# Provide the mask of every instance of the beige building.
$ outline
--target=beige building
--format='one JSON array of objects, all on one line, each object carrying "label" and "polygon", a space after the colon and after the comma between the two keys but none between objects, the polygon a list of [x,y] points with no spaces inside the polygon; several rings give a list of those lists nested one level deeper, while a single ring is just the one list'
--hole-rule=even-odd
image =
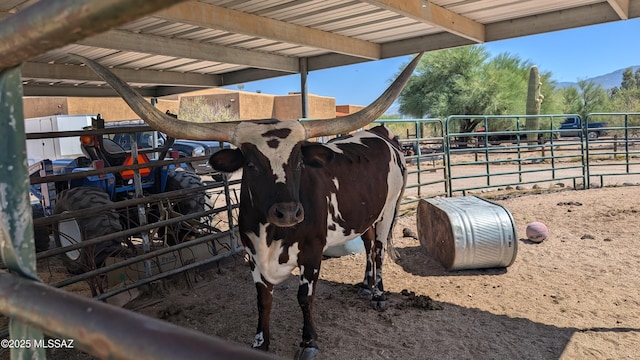
[{"label": "beige building", "polygon": [[[72,115],[99,114],[107,121],[130,120],[139,118],[121,98],[115,98],[109,97],[103,98],[89,97],[91,98],[75,97],[23,97],[24,115],[25,118],[31,118],[55,115]],[[178,112],[179,101],[173,100],[159,100],[157,107],[163,112],[168,110],[172,112]]]},{"label": "beige building", "polygon": [[366,107],[365,106],[355,105],[336,105],[336,115],[339,116],[343,116],[351,114],[361,110]]},{"label": "beige building", "polygon": [[[168,111],[179,115],[180,103],[200,97],[202,102],[227,109],[235,118],[244,120],[274,118],[282,120],[295,120],[302,117],[301,93],[291,93],[283,96],[221,89],[217,88],[198,91],[175,96],[158,99],[157,108],[163,112]],[[23,101],[24,105],[25,118],[30,118],[54,115],[69,115],[96,114],[100,113],[105,120],[110,121],[129,120],[139,118],[121,98],[41,97],[24,97]],[[320,119],[329,118],[359,110],[363,107],[348,105],[343,105],[336,107],[335,98],[309,94],[308,99],[309,118]]]}]

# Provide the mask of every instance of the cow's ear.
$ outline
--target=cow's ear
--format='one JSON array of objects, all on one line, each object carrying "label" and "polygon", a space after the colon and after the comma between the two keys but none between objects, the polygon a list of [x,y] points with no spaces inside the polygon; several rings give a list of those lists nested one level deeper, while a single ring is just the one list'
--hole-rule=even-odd
[{"label": "cow's ear", "polygon": [[244,162],[244,157],[242,153],[239,149],[224,149],[215,153],[210,157],[209,162],[210,164],[215,170],[223,172],[233,172],[237,170],[243,166]]},{"label": "cow's ear", "polygon": [[327,147],[321,144],[313,143],[305,143],[302,147],[303,160],[304,164],[311,167],[320,168],[324,166],[328,163],[332,161],[335,155],[333,151]]}]

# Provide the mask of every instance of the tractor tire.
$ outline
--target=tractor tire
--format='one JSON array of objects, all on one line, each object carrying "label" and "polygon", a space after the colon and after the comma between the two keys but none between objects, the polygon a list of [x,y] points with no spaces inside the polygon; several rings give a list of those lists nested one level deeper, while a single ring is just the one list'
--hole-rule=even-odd
[{"label": "tractor tire", "polygon": [[[202,188],[203,185],[199,176],[192,172],[188,171],[169,171],[167,179],[166,190],[167,192],[176,190],[189,189]],[[174,210],[184,215],[200,212],[204,211],[205,198],[204,189],[201,193],[193,194],[188,198],[177,202],[174,206]]]},{"label": "tractor tire", "polygon": [[[54,233],[55,244],[59,247],[66,246],[112,233],[122,231],[122,227],[117,213],[113,210],[87,217],[66,219],[57,224]],[[80,274],[103,266],[108,256],[113,255],[122,250],[121,239],[113,239],[94,245],[73,250],[59,255],[66,269],[73,274]],[[54,208],[54,214],[83,210],[112,203],[108,195],[97,188],[87,187],[79,187],[60,192]]]},{"label": "tractor tire", "polygon": [[[202,188],[203,185],[199,176],[192,172],[186,171],[169,171],[165,190],[168,192],[177,190]],[[205,194],[203,189],[202,192],[194,193],[185,198],[173,203],[173,210],[182,215],[186,215],[205,211]],[[174,226],[170,226],[160,229],[158,234],[163,237],[166,232],[167,236],[167,244],[174,245],[183,241],[191,235],[191,226],[189,222],[197,221],[200,219],[195,219],[182,222]]]},{"label": "tractor tire", "polygon": [[[46,226],[34,226],[34,236],[36,252],[40,252],[48,250],[50,246],[50,242],[49,231]],[[44,217],[44,210],[40,204],[31,204],[32,214],[32,218],[35,219]]]}]

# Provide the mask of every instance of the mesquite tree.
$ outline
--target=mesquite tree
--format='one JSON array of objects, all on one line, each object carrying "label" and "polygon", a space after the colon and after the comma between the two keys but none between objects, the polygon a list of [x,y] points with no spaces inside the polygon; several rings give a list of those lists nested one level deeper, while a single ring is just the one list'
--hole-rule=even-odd
[{"label": "mesquite tree", "polygon": [[[430,117],[445,118],[450,115],[489,115],[521,114],[525,113],[525,99],[527,92],[527,81],[532,63],[521,59],[516,55],[505,53],[492,57],[482,45],[475,45],[431,52],[424,55],[416,71],[399,97],[400,112],[415,118]],[[542,72],[539,76],[542,80],[542,91],[547,95],[540,113],[560,113],[559,101],[554,101],[555,85],[550,72]],[[456,122],[460,127],[454,130],[462,133],[474,131],[483,121],[476,116]],[[491,123],[496,128],[491,130],[504,130],[503,124],[497,119]]]}]

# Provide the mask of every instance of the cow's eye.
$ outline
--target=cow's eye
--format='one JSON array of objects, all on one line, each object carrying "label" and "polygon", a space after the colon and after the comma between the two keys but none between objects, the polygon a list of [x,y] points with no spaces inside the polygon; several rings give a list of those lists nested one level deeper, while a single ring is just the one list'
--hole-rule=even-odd
[{"label": "cow's eye", "polygon": [[247,168],[248,169],[252,171],[257,171],[257,169],[256,165],[252,162],[247,162],[246,166]]}]

